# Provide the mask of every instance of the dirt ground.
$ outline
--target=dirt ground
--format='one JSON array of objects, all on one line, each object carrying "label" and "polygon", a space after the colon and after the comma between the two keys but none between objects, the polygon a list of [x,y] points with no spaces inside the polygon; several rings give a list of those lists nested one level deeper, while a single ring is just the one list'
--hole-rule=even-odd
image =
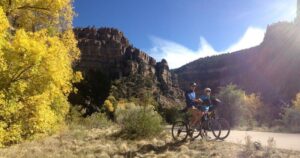
[{"label": "dirt ground", "polygon": [[107,158],[111,157],[115,158],[122,157],[147,157],[151,158],[155,157],[172,158],[179,157],[183,158],[194,157],[213,157],[232,158],[236,157],[240,158],[247,157],[266,157],[266,155],[270,155],[273,157],[280,157],[284,158],[289,157],[293,158],[300,157],[300,153],[295,151],[273,149],[269,150],[269,148],[263,149],[254,149],[249,146],[247,147],[242,145],[226,142],[221,142],[198,140],[179,143],[174,142],[172,138],[169,130],[165,130],[162,134],[154,138],[143,140],[127,140],[119,138],[117,135],[119,128],[114,126],[104,129],[78,129],[68,130],[56,135],[51,136],[43,139],[30,142],[26,142],[8,147],[0,149],[0,157],[15,158],[19,158],[24,157],[24,158],[57,157],[65,157],[70,158],[74,157],[103,158]]}]

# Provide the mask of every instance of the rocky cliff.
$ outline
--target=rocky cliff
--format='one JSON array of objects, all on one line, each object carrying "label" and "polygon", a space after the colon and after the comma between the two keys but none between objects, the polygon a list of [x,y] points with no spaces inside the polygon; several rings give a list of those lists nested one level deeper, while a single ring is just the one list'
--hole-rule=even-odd
[{"label": "rocky cliff", "polygon": [[[166,106],[176,106],[181,103],[183,93],[180,89],[178,85],[177,77],[170,71],[166,60],[162,60],[161,62],[156,62],[156,60],[137,48],[133,47],[121,31],[111,28],[75,28],[74,31],[78,42],[78,46],[81,51],[81,59],[74,65],[74,69],[82,71],[85,78],[83,82],[77,86],[81,93],[87,96],[91,96],[95,102],[103,102],[111,90],[111,85],[117,80],[121,80],[125,83],[116,88],[120,90],[121,86],[128,85],[124,91],[130,91],[130,86],[127,82],[132,81],[132,78],[139,78],[140,81],[146,80],[151,83],[150,88],[151,93],[155,95],[158,101]],[[129,92],[123,92],[125,93],[119,97],[131,97]],[[143,85],[138,89],[134,89],[137,91],[142,91]]]},{"label": "rocky cliff", "polygon": [[216,91],[218,91],[218,87],[233,83],[239,86],[249,92],[255,92],[261,94],[264,101],[274,106],[284,102],[288,102],[295,97],[296,93],[300,92],[300,27],[299,23],[281,22],[268,26],[263,43],[256,47],[227,54],[217,56],[202,58],[181,67],[173,71],[178,75],[181,88],[185,89],[190,81],[194,81],[199,82],[202,88],[207,87],[211,87]]}]

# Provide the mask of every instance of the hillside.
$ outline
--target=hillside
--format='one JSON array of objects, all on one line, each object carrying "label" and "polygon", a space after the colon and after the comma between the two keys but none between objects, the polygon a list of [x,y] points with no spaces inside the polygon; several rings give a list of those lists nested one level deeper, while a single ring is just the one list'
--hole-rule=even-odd
[{"label": "hillside", "polygon": [[181,105],[183,93],[178,85],[177,76],[170,71],[166,59],[158,62],[144,52],[132,46],[128,40],[121,31],[111,28],[99,28],[99,29],[87,27],[88,28],[75,28],[74,32],[78,41],[78,46],[81,51],[81,57],[79,61],[74,64],[74,69],[82,72],[85,79],[80,83],[75,85],[79,90],[77,94],[71,94],[70,101],[74,104],[86,105],[86,101],[89,100],[94,106],[87,108],[91,113],[96,110],[94,109],[100,108],[104,101],[108,96],[112,96],[118,100],[123,99],[137,98],[140,99],[148,95],[162,106],[164,107],[177,106]]},{"label": "hillside", "polygon": [[259,46],[248,49],[222,55],[198,59],[179,68],[173,71],[178,75],[180,87],[186,89],[189,83],[193,81],[200,83],[201,87],[210,87],[217,91],[219,86],[224,86],[230,83],[236,84],[248,92],[253,92],[260,93],[263,99],[266,103],[273,104],[273,106],[281,104],[283,102],[288,102],[295,97],[296,93],[300,91],[300,70],[300,28],[298,23],[279,22],[275,24],[268,26],[263,42]]}]

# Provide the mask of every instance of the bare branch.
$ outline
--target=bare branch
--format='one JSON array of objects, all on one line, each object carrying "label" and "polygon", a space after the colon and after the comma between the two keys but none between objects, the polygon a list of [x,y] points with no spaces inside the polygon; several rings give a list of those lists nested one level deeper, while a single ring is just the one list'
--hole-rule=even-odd
[{"label": "bare branch", "polygon": [[28,77],[22,77],[22,75],[33,67],[35,65],[31,65],[27,67],[22,70],[18,73],[15,74],[6,85],[2,88],[0,89],[6,91],[7,91],[11,85],[12,84],[15,82],[16,82],[23,79],[27,79],[30,77],[26,78]]},{"label": "bare branch", "polygon": [[10,82],[11,83],[18,81],[21,76],[27,71],[31,69],[34,65],[29,65],[29,66],[25,68],[17,74],[13,76]]},{"label": "bare branch", "polygon": [[26,5],[24,6],[19,7],[16,9],[33,9],[42,10],[49,11],[49,9],[47,8],[34,6]]},{"label": "bare branch", "polygon": [[6,11],[6,16],[9,16],[10,14],[11,7],[12,3],[12,0],[8,0],[8,3],[9,7]]}]

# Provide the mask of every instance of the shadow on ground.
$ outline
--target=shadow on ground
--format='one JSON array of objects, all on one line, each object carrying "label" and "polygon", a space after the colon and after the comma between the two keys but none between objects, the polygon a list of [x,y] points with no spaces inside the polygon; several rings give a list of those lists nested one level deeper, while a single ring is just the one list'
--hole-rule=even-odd
[{"label": "shadow on ground", "polygon": [[121,153],[119,154],[127,158],[131,158],[137,156],[139,154],[146,154],[152,151],[154,151],[155,154],[159,154],[163,153],[167,151],[174,151],[178,150],[178,148],[182,145],[186,143],[187,142],[171,142],[161,146],[156,146],[152,144],[148,144],[144,145],[137,150],[135,151],[130,151],[123,153]]}]

